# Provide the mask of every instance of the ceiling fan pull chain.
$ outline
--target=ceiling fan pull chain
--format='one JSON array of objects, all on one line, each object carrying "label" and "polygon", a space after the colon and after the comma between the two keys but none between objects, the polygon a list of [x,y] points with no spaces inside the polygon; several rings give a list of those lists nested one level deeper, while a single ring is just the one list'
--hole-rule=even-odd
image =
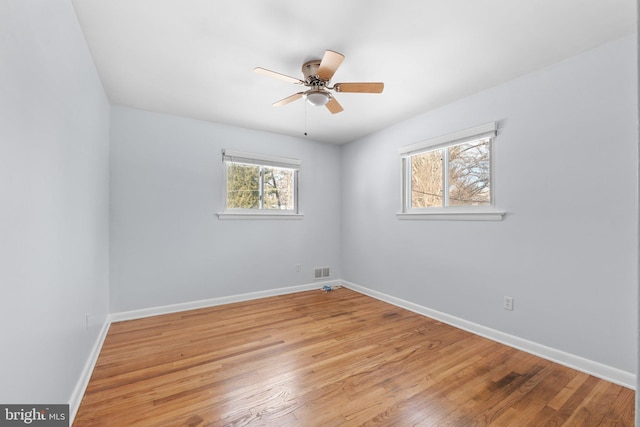
[{"label": "ceiling fan pull chain", "polygon": [[304,136],[307,136],[307,102],[305,102],[304,105]]}]

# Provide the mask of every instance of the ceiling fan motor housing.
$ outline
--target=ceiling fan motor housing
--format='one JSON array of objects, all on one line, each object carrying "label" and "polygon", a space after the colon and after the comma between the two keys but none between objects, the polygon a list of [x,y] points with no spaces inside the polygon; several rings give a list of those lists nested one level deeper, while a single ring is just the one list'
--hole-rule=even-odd
[{"label": "ceiling fan motor housing", "polygon": [[312,88],[316,90],[320,90],[324,89],[327,85],[329,81],[323,79],[318,76],[318,71],[322,60],[313,60],[307,62],[303,64],[302,68],[302,72],[305,80],[305,85]]},{"label": "ceiling fan motor housing", "polygon": [[328,81],[320,78],[318,75],[318,70],[322,60],[312,60],[303,64],[302,68],[302,72],[305,79],[305,85],[312,88],[304,93],[304,97],[306,101],[315,106],[324,106],[331,100],[332,96],[325,88]]},{"label": "ceiling fan motor housing", "polygon": [[320,66],[321,60],[312,60],[303,64],[302,68],[302,72],[306,81],[315,80],[322,80],[318,76],[318,70]]}]

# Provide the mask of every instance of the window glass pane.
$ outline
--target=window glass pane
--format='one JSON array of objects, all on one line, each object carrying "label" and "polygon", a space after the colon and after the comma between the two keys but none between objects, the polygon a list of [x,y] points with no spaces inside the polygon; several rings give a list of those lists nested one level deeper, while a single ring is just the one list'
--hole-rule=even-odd
[{"label": "window glass pane", "polygon": [[255,209],[259,208],[259,203],[260,197],[259,193],[260,181],[260,167],[255,165],[251,165],[235,163],[227,163],[227,208],[236,208]]},{"label": "window glass pane", "polygon": [[264,209],[282,209],[294,210],[294,170],[290,169],[277,168],[273,167],[264,167]]},{"label": "window glass pane", "polygon": [[411,208],[440,207],[443,205],[443,195],[442,150],[435,150],[411,156]]},{"label": "window glass pane", "polygon": [[489,147],[490,139],[482,139],[458,145],[452,146],[448,148],[449,160],[449,168],[448,172],[449,184],[449,206],[462,206],[485,205],[490,204],[490,151]]}]

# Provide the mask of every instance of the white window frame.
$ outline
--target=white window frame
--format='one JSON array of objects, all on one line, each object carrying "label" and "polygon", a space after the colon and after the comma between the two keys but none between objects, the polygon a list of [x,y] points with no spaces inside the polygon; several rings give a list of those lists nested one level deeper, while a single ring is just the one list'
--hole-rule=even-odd
[{"label": "white window frame", "polygon": [[[222,204],[225,209],[221,212],[217,213],[218,219],[302,219],[303,215],[299,210],[299,172],[301,165],[301,160],[277,156],[222,149],[223,177],[223,199]],[[274,167],[294,170],[294,208],[285,210],[263,209],[261,199],[260,208],[255,209],[227,208],[227,182],[228,170],[227,168],[229,163],[239,163],[264,167]]]},{"label": "white window frame", "polygon": [[[502,220],[505,212],[495,208],[494,163],[494,157],[493,153],[494,139],[497,134],[497,123],[493,122],[430,139],[400,148],[399,152],[401,161],[401,211],[396,214],[398,219],[419,220],[479,220],[498,221]],[[411,184],[411,170],[410,165],[411,157],[422,153],[481,139],[490,139],[489,147],[490,151],[490,182],[491,200],[489,205],[475,206],[445,206],[424,208],[412,208],[410,190]],[[444,175],[443,188],[447,190],[448,171],[443,170]],[[444,191],[443,197],[448,199],[448,191]],[[446,156],[449,150],[444,150]]]}]

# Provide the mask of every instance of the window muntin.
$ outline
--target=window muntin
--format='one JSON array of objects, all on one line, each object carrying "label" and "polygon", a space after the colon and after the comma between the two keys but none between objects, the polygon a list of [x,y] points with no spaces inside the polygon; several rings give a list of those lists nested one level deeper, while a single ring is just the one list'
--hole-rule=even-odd
[{"label": "window muntin", "polygon": [[281,158],[256,154],[251,154],[227,151],[222,153],[225,167],[225,211],[230,212],[265,213],[272,212],[297,214],[298,173],[300,162],[294,159]]}]

